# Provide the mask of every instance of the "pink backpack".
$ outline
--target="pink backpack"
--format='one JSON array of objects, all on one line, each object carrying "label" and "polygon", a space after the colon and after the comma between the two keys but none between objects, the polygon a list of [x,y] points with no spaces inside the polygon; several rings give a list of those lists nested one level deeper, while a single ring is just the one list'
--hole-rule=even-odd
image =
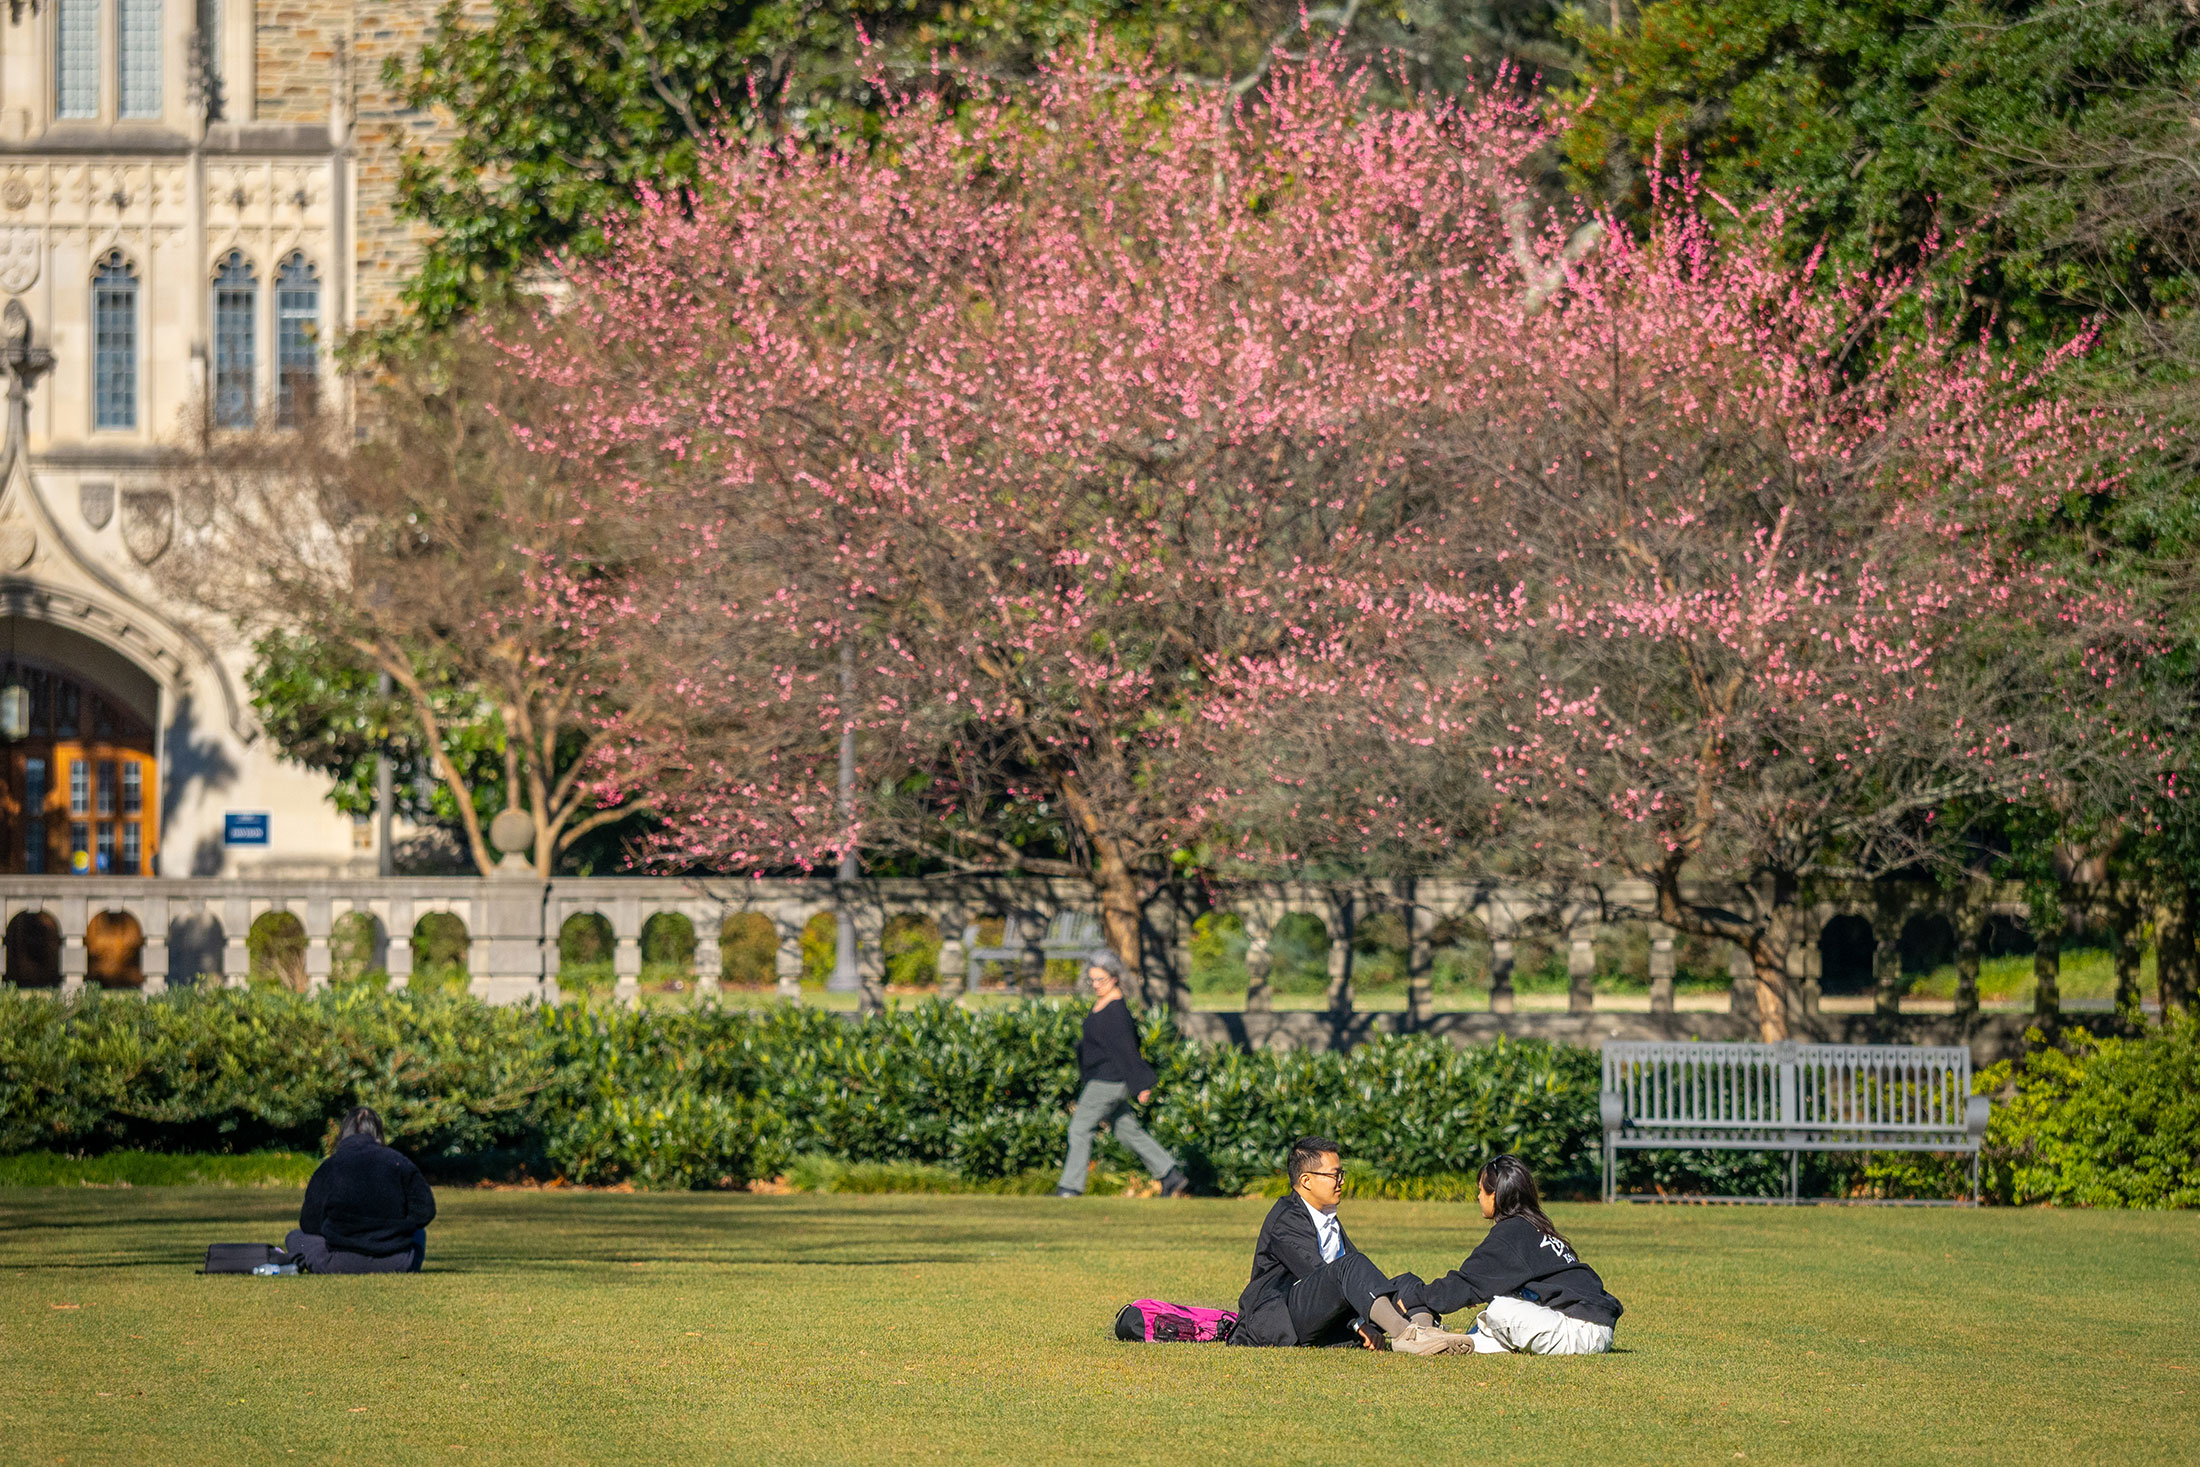
[{"label": "pink backpack", "polygon": [[1238,1321],[1238,1315],[1231,1311],[1184,1305],[1143,1298],[1125,1306],[1116,1319],[1115,1332],[1118,1339],[1130,1342],[1171,1342],[1226,1343]]}]

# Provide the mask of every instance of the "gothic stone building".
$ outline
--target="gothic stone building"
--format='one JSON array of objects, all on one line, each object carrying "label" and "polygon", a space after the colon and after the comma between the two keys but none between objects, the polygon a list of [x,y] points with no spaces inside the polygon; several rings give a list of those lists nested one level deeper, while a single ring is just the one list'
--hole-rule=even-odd
[{"label": "gothic stone building", "polygon": [[255,724],[242,679],[247,649],[166,603],[149,575],[179,531],[179,507],[154,471],[157,451],[200,400],[229,418],[280,419],[326,370],[327,348],[345,331],[391,312],[418,242],[392,209],[400,142],[433,135],[434,119],[404,112],[380,81],[384,59],[417,46],[434,13],[433,0],[11,0],[0,18],[0,275],[13,387],[0,519],[0,871],[180,875],[373,870],[372,834],[328,806],[325,780],[282,760]]}]

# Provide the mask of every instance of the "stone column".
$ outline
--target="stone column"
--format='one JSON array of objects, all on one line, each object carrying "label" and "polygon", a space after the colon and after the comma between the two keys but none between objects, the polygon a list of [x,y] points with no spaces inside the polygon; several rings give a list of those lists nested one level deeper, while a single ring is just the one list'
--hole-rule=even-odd
[{"label": "stone column", "polygon": [[939,997],[944,1001],[952,1003],[958,1000],[964,991],[968,965],[967,953],[959,927],[943,938],[937,961],[939,976]]},{"label": "stone column", "polygon": [[228,896],[224,901],[222,923],[224,939],[223,965],[222,970],[225,986],[239,988],[247,986],[250,972],[249,938],[252,916],[249,900],[241,894]]},{"label": "stone column", "polygon": [[1332,918],[1328,964],[1327,1010],[1333,1015],[1348,1016],[1353,1010],[1352,976],[1355,908],[1354,897],[1348,893],[1334,899],[1331,905]]},{"label": "stone column", "polygon": [[1805,1015],[1819,1015],[1822,1011],[1822,993],[1823,962],[1822,941],[1824,923],[1813,908],[1804,928],[1804,938],[1800,945],[1802,1006]]},{"label": "stone column", "polygon": [[1954,1012],[1960,1019],[1976,1015],[1979,1004],[1979,981],[1985,920],[1984,910],[1967,905],[1951,913],[1955,936],[1955,962],[1957,981],[1954,999]]},{"label": "stone column", "polygon": [[1758,1016],[1758,993],[1754,968],[1747,950],[1740,945],[1729,943],[1730,1013],[1755,1021]]},{"label": "stone column", "polygon": [[388,987],[392,992],[408,988],[413,964],[412,934],[415,922],[412,897],[399,895],[390,898],[384,928],[386,970],[388,974]]},{"label": "stone column", "polygon": [[1901,913],[1883,909],[1874,925],[1875,944],[1874,955],[1874,1011],[1882,1015],[1896,1015],[1900,1011],[1901,974],[1899,941],[1902,927]]},{"label": "stone column", "polygon": [[1676,964],[1674,930],[1665,924],[1654,922],[1648,924],[1650,945],[1648,969],[1651,1013],[1669,1014],[1674,1012],[1674,987]]},{"label": "stone column", "polygon": [[620,895],[613,900],[608,916],[613,928],[614,944],[614,998],[619,1003],[631,1006],[639,1003],[639,976],[642,964],[641,951],[642,916],[639,896]]},{"label": "stone column", "polygon": [[1246,1012],[1269,1012],[1272,1008],[1272,995],[1268,983],[1272,957],[1270,945],[1274,922],[1269,905],[1256,899],[1245,902],[1241,909],[1241,918],[1248,941],[1244,960],[1248,976],[1248,987],[1245,1005]]},{"label": "stone column", "polygon": [[144,975],[144,992],[150,995],[162,994],[168,990],[170,901],[168,896],[156,890],[138,904],[141,932],[140,967]]},{"label": "stone column", "polygon": [[724,917],[714,906],[697,904],[686,909],[695,937],[690,972],[698,1002],[716,1002],[720,996],[723,973],[723,956],[720,942]]},{"label": "stone column", "polygon": [[1568,1012],[1580,1013],[1593,1012],[1595,1005],[1595,996],[1593,984],[1595,968],[1594,939],[1597,928],[1593,918],[1574,922],[1569,931],[1568,967],[1569,981]]},{"label": "stone column", "polygon": [[2059,989],[2060,951],[2067,927],[2058,897],[2057,905],[2044,921],[2040,921],[2034,960],[2035,986],[2034,1016],[2050,1029],[2059,1023],[2061,1018]]},{"label": "stone column", "polygon": [[327,896],[312,896],[305,901],[302,922],[306,939],[304,959],[308,994],[319,993],[329,986],[332,963],[330,942],[333,924],[332,903]]},{"label": "stone column", "polygon": [[1491,1013],[1509,1014],[1515,1011],[1513,980],[1516,957],[1516,944],[1509,935],[1492,937],[1491,951],[1489,1004]]},{"label": "stone column", "polygon": [[800,984],[803,970],[800,940],[805,918],[800,909],[781,906],[770,912],[777,940],[774,950],[775,995],[781,1000],[792,1003],[800,1001],[801,993]]},{"label": "stone column", "polygon": [[1433,950],[1432,935],[1438,915],[1422,902],[1422,883],[1410,882],[1406,884],[1404,911],[1407,929],[1408,1023],[1415,1028],[1423,1028],[1433,1020]]},{"label": "stone column", "polygon": [[88,972],[87,929],[90,913],[87,899],[79,895],[63,895],[55,913],[60,928],[61,946],[60,964],[63,997],[73,997],[83,992]]}]

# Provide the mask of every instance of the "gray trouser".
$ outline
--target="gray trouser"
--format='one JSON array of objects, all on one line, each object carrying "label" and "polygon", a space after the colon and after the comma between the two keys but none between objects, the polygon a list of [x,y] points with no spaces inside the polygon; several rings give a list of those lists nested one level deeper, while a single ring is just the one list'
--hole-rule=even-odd
[{"label": "gray trouser", "polygon": [[1176,1169],[1177,1160],[1142,1127],[1126,1101],[1127,1087],[1123,1082],[1092,1081],[1085,1084],[1072,1116],[1069,1133],[1069,1148],[1059,1184],[1063,1190],[1083,1192],[1091,1159],[1093,1133],[1101,1126],[1111,1124],[1115,1137],[1134,1152],[1157,1179]]},{"label": "gray trouser", "polygon": [[411,1247],[397,1254],[382,1256],[360,1254],[330,1248],[323,1237],[294,1229],[287,1234],[284,1249],[304,1262],[307,1271],[314,1274],[370,1274],[420,1271],[424,1260],[424,1230],[415,1230]]}]

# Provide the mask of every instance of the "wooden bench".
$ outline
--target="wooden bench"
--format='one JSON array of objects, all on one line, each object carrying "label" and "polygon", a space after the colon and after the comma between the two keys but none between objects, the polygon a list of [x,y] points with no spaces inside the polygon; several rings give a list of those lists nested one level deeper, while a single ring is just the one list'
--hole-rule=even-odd
[{"label": "wooden bench", "polygon": [[[1603,1195],[1616,1202],[1616,1155],[1622,1149],[1701,1149],[1787,1152],[1789,1204],[1797,1202],[1797,1159],[1801,1152],[1897,1150],[1966,1153],[1971,1157],[1971,1206],[1979,1197],[1979,1149],[1990,1118],[1990,1101],[1971,1092],[1971,1056],[1967,1047],[1784,1043],[1608,1042],[1602,1050]],[[1625,1200],[1658,1200],[1632,1193]]]},{"label": "wooden bench", "polygon": [[1098,918],[1087,912],[1060,912],[1042,929],[1036,913],[1009,913],[1005,920],[1002,941],[996,946],[979,946],[977,922],[966,925],[962,937],[969,969],[969,988],[976,991],[978,963],[999,962],[1009,965],[1012,972],[1026,961],[1036,960],[1041,966],[1054,959],[1086,959],[1108,950]]}]

